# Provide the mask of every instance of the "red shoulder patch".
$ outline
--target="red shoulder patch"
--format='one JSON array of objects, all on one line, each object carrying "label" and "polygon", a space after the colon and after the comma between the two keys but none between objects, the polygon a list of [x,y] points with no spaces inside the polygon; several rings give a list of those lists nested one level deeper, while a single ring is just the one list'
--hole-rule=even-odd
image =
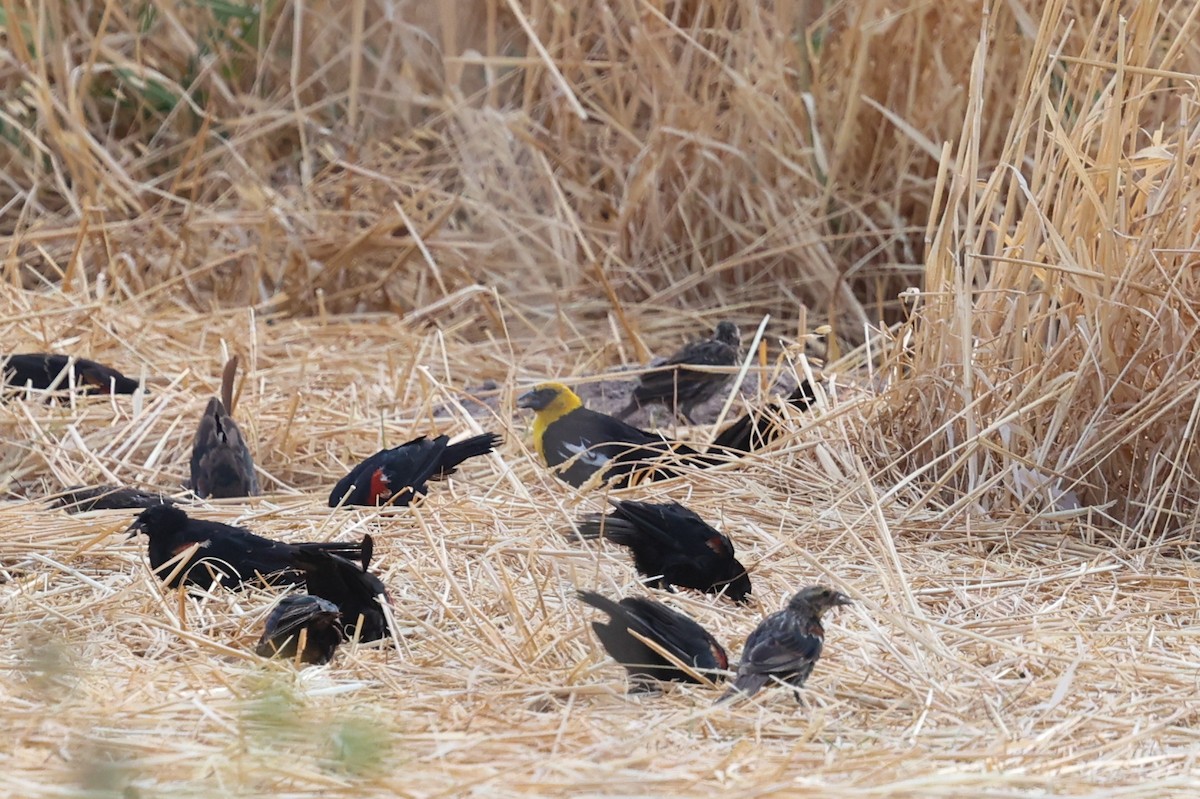
[{"label": "red shoulder patch", "polygon": [[712,550],[715,554],[723,556],[729,554],[723,537],[719,535],[711,536],[706,540],[707,547]]},{"label": "red shoulder patch", "polygon": [[378,468],[372,473],[369,486],[368,504],[380,504],[390,498],[392,494],[389,483],[382,468]]}]

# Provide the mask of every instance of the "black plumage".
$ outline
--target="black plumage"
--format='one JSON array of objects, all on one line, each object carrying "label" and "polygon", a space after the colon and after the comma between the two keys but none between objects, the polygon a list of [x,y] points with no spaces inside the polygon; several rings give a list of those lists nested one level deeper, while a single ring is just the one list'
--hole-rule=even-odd
[{"label": "black plumage", "polygon": [[333,603],[339,609],[345,637],[366,642],[390,636],[390,628],[381,604],[389,602],[388,592],[382,581],[366,570],[366,560],[363,568],[334,553],[309,548],[296,555],[296,565],[303,571],[307,593]]},{"label": "black plumage", "polygon": [[295,658],[300,648],[300,662],[320,665],[330,661],[343,638],[338,607],[325,599],[303,594],[290,594],[282,598],[267,618],[264,631],[256,647],[256,654],[265,657]]},{"label": "black plumage", "polygon": [[71,375],[62,373],[70,366],[75,386],[90,394],[133,394],[139,390],[139,381],[125,376],[116,369],[87,359],[77,358],[72,360],[69,356],[59,354],[32,353],[28,354],[16,354],[1,358],[4,382],[18,388],[29,385],[36,389],[47,390],[57,381],[57,389],[68,389],[72,381]]},{"label": "black plumage", "polygon": [[851,600],[842,593],[823,586],[811,586],[796,593],[784,609],[765,618],[747,638],[733,686],[717,701],[724,701],[740,694],[752,696],[773,680],[785,683],[793,688],[796,698],[800,699],[799,690],[810,675],[823,650],[824,630],[820,620],[823,612],[831,607],[851,604]]},{"label": "black plumage", "polygon": [[740,333],[736,324],[723,320],[717,326],[712,337],[690,343],[642,376],[634,390],[628,405],[615,416],[622,420],[641,407],[657,403],[678,410],[690,424],[695,424],[690,411],[715,395],[729,381],[729,375],[688,368],[693,366],[714,367],[731,367],[739,362]]},{"label": "black plumage", "polygon": [[711,593],[722,593],[737,602],[744,602],[753,590],[747,570],[735,557],[735,548],[730,538],[710,526],[694,512],[678,503],[650,503],[610,500],[615,510],[609,515],[589,514],[578,525],[580,534],[586,538],[602,537],[631,549],[637,571],[650,579],[649,585],[670,590],[676,585]]},{"label": "black plumage", "polygon": [[[144,533],[149,537],[148,553],[152,568],[165,581],[173,573],[167,584],[176,588],[182,583],[206,587],[216,578],[226,588],[240,588],[244,583],[259,582],[274,585],[294,585],[304,580],[299,559],[303,554],[316,552],[333,553],[361,561],[365,567],[369,565],[373,543],[369,535],[364,537],[361,543],[286,543],[261,537],[243,528],[212,521],[191,518],[180,508],[167,505],[155,505],[142,511],[130,527],[131,534]],[[193,548],[198,547],[187,558],[181,570],[176,563],[167,564]]]},{"label": "black plumage", "polygon": [[626,669],[632,682],[631,692],[652,687],[653,681],[703,682],[673,663],[637,636],[651,640],[682,663],[715,681],[725,678],[722,671],[728,668],[728,660],[724,649],[705,629],[691,618],[660,603],[646,598],[628,597],[616,602],[594,592],[584,591],[578,595],[581,600],[607,614],[610,620],[606,623],[598,621],[592,623],[593,629],[608,653]]},{"label": "black plumage", "polygon": [[221,398],[213,397],[209,401],[194,438],[190,466],[191,476],[189,486],[199,497],[226,498],[255,496],[261,493],[252,456],[240,429],[232,417],[233,407],[233,385],[239,359],[235,356],[227,362],[223,372]]},{"label": "black plumage", "polygon": [[55,505],[71,513],[77,513],[96,510],[119,509],[143,509],[158,505],[174,505],[175,501],[162,493],[145,491],[127,487],[103,485],[91,487],[76,487],[69,489],[55,498]]},{"label": "black plumage", "polygon": [[[708,451],[715,454],[724,451],[736,456],[759,449],[774,440],[781,432],[779,421],[782,409],[777,402],[771,402],[764,408],[751,410],[721,431],[714,439]],[[805,378],[789,396],[785,402],[801,411],[807,410],[815,403],[815,394],[809,381]]]},{"label": "black plumage", "polygon": [[427,481],[444,478],[454,472],[457,466],[467,459],[491,452],[502,440],[498,434],[484,433],[450,445],[448,436],[440,435],[431,440],[422,436],[397,447],[380,451],[360,463],[334,486],[328,501],[329,506],[352,505],[373,506],[387,504],[407,506],[415,496],[425,494]]}]

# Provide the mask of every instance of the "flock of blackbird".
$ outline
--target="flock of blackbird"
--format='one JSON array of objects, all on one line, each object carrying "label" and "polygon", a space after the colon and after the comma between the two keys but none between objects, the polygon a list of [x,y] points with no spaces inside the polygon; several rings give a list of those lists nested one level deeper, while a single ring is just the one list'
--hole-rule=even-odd
[{"label": "flock of blackbird", "polygon": [[[291,588],[271,610],[256,652],[316,664],[327,663],[344,640],[366,642],[394,636],[387,588],[370,570],[374,541],[285,543],[258,536],[244,528],[192,517],[167,496],[126,487],[100,486],[67,490],[58,501],[66,510],[141,509],[128,532],[148,536],[148,556],[154,572],[170,587],[220,585],[232,591],[250,583]],[[661,403],[692,421],[691,411],[720,391],[728,375],[705,367],[731,367],[740,360],[740,336],[735,324],[721,321],[711,338],[693,342],[641,377],[628,405],[615,417],[587,409],[577,395],[562,383],[541,383],[519,397],[517,406],[534,411],[532,431],[535,450],[557,477],[577,488],[605,484],[621,488],[676,475],[680,466],[703,468],[737,459],[778,437],[780,408],[774,403],[746,414],[721,431],[704,451],[628,424],[623,420],[640,407]],[[736,558],[733,542],[682,504],[611,500],[612,512],[585,515],[571,533],[584,540],[601,538],[628,548],[646,585],[670,591],[685,587],[744,603],[752,591],[749,573]],[[604,648],[628,671],[632,691],[649,690],[666,681],[713,684],[731,669],[724,648],[695,620],[646,596],[614,600],[586,590],[578,598],[608,615],[591,625]],[[747,639],[732,686],[717,701],[754,694],[771,683],[787,684],[798,694],[821,653],[824,635],[820,617],[828,608],[851,603],[843,593],[813,585],[796,593],[783,609],[765,618]],[[372,455],[335,484],[328,499],[329,507],[406,505],[426,492],[428,482],[449,476],[464,460],[492,452],[502,438],[487,432],[452,444],[448,436],[422,437]],[[233,389],[238,363],[235,356],[225,366],[220,397],[211,397],[194,437],[187,488],[200,498],[248,497],[261,493],[251,453],[233,416]],[[97,394],[133,394],[141,384],[102,363],[54,354],[19,354],[0,359],[7,389],[74,390]],[[803,411],[815,400],[806,380],[786,400]]]}]

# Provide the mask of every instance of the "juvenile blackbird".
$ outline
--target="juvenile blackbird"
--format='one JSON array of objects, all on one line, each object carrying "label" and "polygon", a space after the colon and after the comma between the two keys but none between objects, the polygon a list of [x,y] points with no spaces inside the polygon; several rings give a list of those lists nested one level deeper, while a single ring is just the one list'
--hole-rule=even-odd
[{"label": "juvenile blackbird", "polygon": [[352,505],[373,506],[387,504],[406,507],[415,496],[425,494],[427,481],[448,477],[465,459],[490,453],[501,441],[501,436],[491,433],[485,433],[450,445],[448,436],[440,435],[431,440],[423,436],[391,449],[382,450],[363,461],[335,485],[328,500],[329,506]]},{"label": "juvenile blackbird", "polygon": [[296,565],[303,571],[307,593],[335,604],[341,613],[342,631],[347,640],[354,639],[357,630],[358,641],[367,642],[387,637],[392,634],[381,604],[390,602],[386,587],[378,578],[365,570],[369,559],[364,560],[364,569],[333,552],[309,548],[297,554]]},{"label": "juvenile blackbird", "polygon": [[765,618],[748,637],[733,686],[716,701],[721,702],[740,694],[752,696],[774,679],[792,686],[796,699],[800,701],[800,691],[822,652],[824,635],[821,619],[823,612],[830,607],[851,604],[851,600],[840,592],[823,586],[811,586],[794,595],[785,608]]},{"label": "juvenile blackbird", "polygon": [[149,558],[154,571],[165,581],[178,564],[164,565],[199,543],[199,548],[189,556],[184,566],[168,584],[175,589],[182,583],[207,587],[215,576],[225,588],[235,589],[246,583],[257,581],[272,585],[293,585],[305,580],[298,558],[308,552],[329,552],[359,560],[367,567],[372,553],[373,542],[369,534],[359,543],[285,543],[258,536],[243,528],[212,521],[191,518],[181,509],[168,505],[156,505],[143,510],[129,528],[131,536],[143,531],[149,538]]},{"label": "juvenile blackbird", "polygon": [[635,472],[644,479],[664,479],[675,476],[673,464],[687,463],[701,468],[714,462],[687,445],[634,427],[614,417],[586,409],[577,395],[561,383],[550,382],[538,385],[517,399],[518,407],[535,410],[532,432],[535,448],[546,464],[562,480],[575,487],[581,487],[598,472],[615,487],[626,486]]},{"label": "juvenile blackbird", "polygon": [[737,602],[744,602],[751,593],[751,582],[746,569],[735,557],[734,545],[729,538],[706,523],[694,512],[678,503],[672,502],[659,504],[630,501],[609,500],[615,509],[610,515],[588,514],[578,525],[580,533],[585,538],[602,537],[631,549],[637,571],[650,579],[648,585],[671,590],[677,585],[715,594],[722,593]]},{"label": "juvenile blackbird", "polygon": [[[758,449],[774,440],[781,432],[778,421],[781,409],[775,401],[760,409],[752,409],[729,425],[716,436],[707,452],[712,453],[726,451],[735,456]],[[801,411],[808,410],[815,401],[815,394],[808,380],[804,379],[787,399],[787,403]]]},{"label": "juvenile blackbird", "polygon": [[256,647],[256,654],[265,657],[295,658],[302,636],[305,641],[300,656],[300,662],[320,665],[330,661],[342,639],[339,608],[331,602],[314,596],[302,594],[290,594],[283,597],[267,618],[264,631]]},{"label": "juvenile blackbird", "polygon": [[226,363],[222,379],[221,398],[211,398],[202,417],[194,439],[191,460],[191,477],[189,487],[201,498],[223,498],[255,496],[261,493],[251,454],[239,428],[230,415],[233,411],[233,385],[239,360],[236,355]]},{"label": "juvenile blackbird", "polygon": [[175,505],[174,500],[161,493],[149,492],[127,487],[107,485],[90,487],[74,487],[64,492],[55,499],[55,505],[71,513],[77,513],[96,510],[119,509],[144,509],[156,505]]},{"label": "juvenile blackbird", "polygon": [[78,358],[72,360],[69,356],[58,354],[32,353],[0,356],[5,383],[18,388],[30,385],[36,389],[48,389],[61,374],[63,378],[57,382],[57,389],[67,389],[71,384],[70,375],[63,375],[69,364],[74,374],[74,384],[89,394],[133,394],[139,390],[139,382],[123,375],[115,369],[90,360]]},{"label": "juvenile blackbird", "polygon": [[690,369],[689,366],[726,367],[735,365],[739,362],[740,333],[736,324],[729,321],[721,321],[710,338],[689,343],[657,367],[642,376],[627,406],[615,417],[623,420],[639,408],[656,402],[670,408],[676,408],[690,424],[695,424],[690,411],[716,394],[728,381],[729,375]]},{"label": "juvenile blackbird", "polygon": [[615,602],[595,592],[583,591],[578,594],[580,600],[606,613],[610,618],[609,622],[592,621],[593,629],[610,656],[624,666],[631,680],[631,693],[651,689],[654,681],[702,682],[681,669],[644,642],[635,637],[634,633],[653,641],[680,661],[715,681],[725,679],[721,671],[728,668],[728,660],[724,649],[706,630],[691,618],[660,603],[646,598],[630,597]]}]

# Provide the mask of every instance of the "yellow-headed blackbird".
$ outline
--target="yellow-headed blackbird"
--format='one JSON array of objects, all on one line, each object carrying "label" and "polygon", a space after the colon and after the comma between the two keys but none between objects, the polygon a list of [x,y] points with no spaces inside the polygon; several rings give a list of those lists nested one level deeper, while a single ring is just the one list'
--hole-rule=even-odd
[{"label": "yellow-headed blackbird", "polygon": [[641,636],[654,642],[679,661],[715,681],[723,679],[729,663],[724,649],[703,627],[687,616],[660,603],[646,598],[629,597],[615,602],[595,592],[579,592],[582,601],[606,613],[610,618],[609,623],[593,622],[592,627],[608,653],[627,670],[631,681],[630,692],[644,691],[653,687],[653,681],[700,682],[634,635]]},{"label": "yellow-headed blackbird", "polygon": [[598,472],[617,487],[626,485],[633,473],[638,472],[646,479],[664,479],[675,475],[669,467],[674,462],[687,462],[700,467],[711,463],[700,453],[685,444],[631,426],[613,417],[587,409],[577,395],[562,383],[542,383],[518,398],[518,407],[534,410],[533,435],[535,447],[545,463],[561,479],[575,487],[581,487]]},{"label": "yellow-headed blackbird", "polygon": [[298,553],[295,560],[296,566],[304,572],[305,585],[308,593],[333,603],[340,610],[344,637],[365,642],[382,639],[391,633],[382,605],[390,602],[386,587],[376,576],[366,571],[370,556],[363,560],[363,568],[333,552],[309,547]]},{"label": "yellow-headed blackbird", "polygon": [[[190,518],[182,509],[168,505],[154,505],[142,511],[130,527],[131,536],[143,531],[149,538],[149,558],[154,571],[164,580],[175,574],[169,581],[170,587],[178,587],[182,583],[206,587],[216,578],[227,588],[237,588],[246,583],[257,581],[273,585],[297,584],[305,579],[298,559],[306,552],[331,552],[361,560],[365,569],[370,561],[373,543],[369,534],[359,543],[285,543],[258,536],[245,529],[217,522]],[[198,545],[178,572],[176,563],[169,563]]]},{"label": "yellow-headed blackbird", "polygon": [[339,624],[340,612],[336,605],[322,598],[301,594],[291,594],[282,598],[267,618],[264,631],[256,647],[256,653],[261,656],[294,658],[303,638],[303,649],[300,653],[300,662],[322,665],[330,661],[342,640],[342,631]]},{"label": "yellow-headed blackbird", "polygon": [[53,385],[59,389],[67,389],[72,383],[71,375],[65,373],[69,365],[73,376],[74,385],[90,394],[133,394],[139,390],[139,382],[123,375],[115,369],[90,360],[77,358],[72,360],[69,356],[57,354],[34,353],[30,354],[16,354],[0,358],[5,383],[15,387],[31,386],[36,389],[47,390]]},{"label": "yellow-headed blackbird", "polygon": [[[769,443],[780,434],[781,430],[778,422],[781,408],[773,401],[765,408],[752,410],[732,423],[719,433],[713,441],[709,451],[716,452],[727,450],[734,454],[754,451]],[[809,381],[805,378],[787,399],[787,403],[802,411],[807,410],[815,401],[815,394]]]},{"label": "yellow-headed blackbird", "polygon": [[824,635],[821,617],[824,611],[831,607],[851,604],[851,600],[840,592],[823,586],[812,586],[802,590],[793,597],[785,608],[765,618],[747,639],[734,684],[717,702],[724,701],[738,694],[752,696],[773,680],[790,685],[799,702],[801,689],[822,652]]},{"label": "yellow-headed blackbird", "polygon": [[227,363],[223,372],[221,398],[211,397],[194,438],[191,460],[191,477],[189,487],[200,497],[224,498],[254,496],[261,493],[251,454],[239,428],[230,415],[233,410],[233,384],[239,360],[234,356]]},{"label": "yellow-headed blackbird", "polygon": [[329,506],[352,505],[373,506],[387,504],[406,507],[415,496],[426,494],[426,484],[429,480],[442,479],[454,472],[458,465],[469,458],[490,453],[501,441],[501,436],[491,433],[485,433],[453,444],[449,444],[449,437],[443,434],[431,440],[423,436],[391,449],[381,451],[364,460],[336,484],[328,500]]},{"label": "yellow-headed blackbird", "polygon": [[682,586],[716,594],[723,593],[735,601],[744,603],[751,592],[751,582],[746,569],[735,557],[734,545],[730,539],[706,523],[694,512],[674,501],[662,504],[609,500],[615,509],[611,515],[589,514],[579,524],[580,534],[586,538],[603,536],[612,542],[631,548],[637,572],[649,578],[649,586],[673,590],[674,586]]},{"label": "yellow-headed blackbird", "polygon": [[725,367],[736,365],[739,359],[740,335],[737,325],[729,321],[721,321],[711,338],[690,343],[651,371],[642,376],[627,406],[616,417],[623,420],[640,407],[656,403],[678,410],[689,423],[695,424],[690,411],[716,394],[728,382],[728,375],[692,369],[688,366]]},{"label": "yellow-headed blackbird", "polygon": [[96,510],[119,509],[144,509],[156,505],[174,505],[174,500],[164,494],[144,491],[127,487],[103,485],[92,487],[74,487],[64,492],[55,499],[55,505],[71,513],[77,513]]}]

